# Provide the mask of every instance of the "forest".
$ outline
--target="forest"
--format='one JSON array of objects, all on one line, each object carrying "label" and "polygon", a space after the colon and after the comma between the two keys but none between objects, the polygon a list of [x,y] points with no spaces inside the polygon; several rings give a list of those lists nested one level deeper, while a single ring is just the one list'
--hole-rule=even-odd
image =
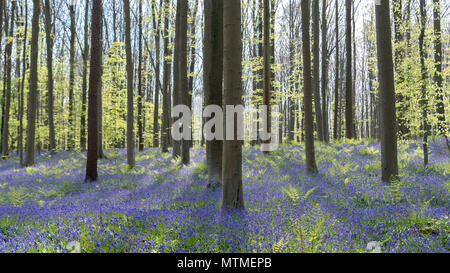
[{"label": "forest", "polygon": [[450,91],[450,0],[36,0],[0,0],[0,137],[0,253],[450,253],[450,145],[449,141]]}]

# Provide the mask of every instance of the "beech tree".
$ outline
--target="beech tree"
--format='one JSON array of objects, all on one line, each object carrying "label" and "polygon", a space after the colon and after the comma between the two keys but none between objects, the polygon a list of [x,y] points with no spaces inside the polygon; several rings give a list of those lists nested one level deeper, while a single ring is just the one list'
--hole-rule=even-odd
[{"label": "beech tree", "polygon": [[346,135],[347,139],[354,139],[353,114],[353,89],[352,66],[352,0],[345,0],[346,16],[346,67],[345,104],[345,113]]},{"label": "beech tree", "polygon": [[[223,7],[223,17],[224,63],[224,104],[228,106],[234,106],[243,105],[242,90],[242,45],[241,22],[241,0],[224,0]],[[223,159],[222,176],[223,180],[222,207],[225,210],[239,209],[244,210],[244,202],[242,180],[242,142],[237,139],[238,125],[233,112],[234,126],[233,131],[234,140],[224,140],[223,147]],[[225,123],[227,119],[228,109],[225,110]]]},{"label": "beech tree", "polygon": [[[268,108],[263,119],[264,122],[263,125],[264,130],[269,134],[271,133],[271,103],[270,105],[271,99],[271,46],[270,29],[271,21],[270,17],[271,17],[269,0],[264,0],[264,57],[263,61],[264,69],[264,77],[263,104]],[[266,144],[270,145],[270,140],[264,142],[263,145]]]},{"label": "beech tree", "polygon": [[131,30],[130,9],[129,0],[124,0],[124,11],[125,29],[126,53],[127,87],[127,160],[129,168],[132,169],[135,167],[135,159],[134,148],[135,144],[134,139],[134,115],[133,78],[134,67],[133,66],[131,43]]},{"label": "beech tree", "polygon": [[90,69],[88,111],[88,146],[86,170],[86,176],[85,180],[88,182],[97,180],[98,176],[97,166],[98,154],[98,102],[97,98],[101,80],[101,74],[102,36],[102,0],[93,0],[92,3],[91,26],[92,31],[91,38],[91,52]]},{"label": "beech tree", "polygon": [[143,135],[144,131],[143,108],[143,101],[144,97],[143,90],[142,68],[143,64],[143,48],[142,44],[143,26],[142,2],[142,0],[138,1],[138,70],[137,74],[138,84],[137,89],[138,87],[138,113],[137,117],[138,129],[138,148],[141,153],[144,149],[144,142]]},{"label": "beech tree", "polygon": [[83,59],[82,91],[81,100],[81,106],[80,129],[80,147],[82,151],[86,151],[86,113],[87,91],[87,78],[88,68],[89,48],[88,39],[89,41],[89,0],[85,0],[84,34],[84,38]]},{"label": "beech tree", "polygon": [[75,43],[76,38],[75,5],[72,1],[69,6],[70,20],[71,24],[70,25],[70,57],[69,63],[70,61],[69,84],[69,118],[68,120],[69,128],[67,144],[67,150],[73,150],[75,145],[74,136],[74,122],[75,118],[74,107],[74,95],[75,73]]},{"label": "beech tree", "polygon": [[[6,55],[5,64],[5,80],[6,82],[3,96],[4,100],[3,114],[2,127],[2,158],[4,159],[9,156],[9,123],[10,115],[12,86],[11,82],[12,58],[12,53],[13,41],[9,41],[5,47],[5,57]],[[11,5],[10,14],[11,14],[10,18],[9,27],[8,24],[8,19],[6,19],[5,30],[9,37],[13,37],[14,32],[16,1],[12,1]]]},{"label": "beech tree", "polygon": [[26,156],[24,164],[26,166],[31,166],[35,164],[35,144],[36,122],[37,101],[38,68],[39,40],[39,27],[40,5],[40,0],[33,0],[33,13],[32,22],[30,54],[30,62],[29,85],[28,105],[27,118],[28,122],[27,133],[26,152]]},{"label": "beech tree", "polygon": [[381,0],[380,4],[376,4],[376,25],[377,41],[378,61],[379,79],[380,85],[379,89],[380,97],[381,121],[381,135],[382,179],[385,182],[389,182],[397,177],[398,173],[397,146],[396,112],[395,103],[395,89],[393,65],[392,49],[390,15],[390,9],[389,0]]},{"label": "beech tree", "polygon": [[[223,106],[223,98],[222,94],[223,88],[222,84],[223,80],[223,4],[224,0],[204,0],[204,30],[203,53],[203,72],[204,94],[204,102],[205,106],[212,105]],[[210,181],[209,187],[220,185],[222,178],[222,149],[223,141],[219,140],[206,140],[206,156],[208,172],[208,177]],[[205,120],[206,123],[213,119],[219,117],[207,117]]]},{"label": "beech tree", "polygon": [[314,138],[313,113],[312,105],[313,89],[311,75],[311,64],[310,41],[310,31],[309,33],[310,25],[309,21],[310,13],[310,0],[302,0],[301,4],[302,16],[302,31],[303,53],[303,59],[304,63],[303,67],[304,87],[304,104],[305,126],[304,130],[305,132],[305,143],[306,165],[307,172],[312,173],[317,172],[317,167],[315,159]]},{"label": "beech tree", "polygon": [[320,87],[320,18],[319,0],[315,1],[312,1],[312,33],[313,39],[312,43],[313,59],[312,65],[313,67],[313,78],[312,83],[314,95],[314,101],[316,121],[316,128],[318,135],[318,139],[323,142],[324,138],[324,134],[322,116],[323,113],[321,108]]},{"label": "beech tree", "polygon": [[421,67],[421,78],[422,92],[421,101],[423,120],[422,126],[423,134],[423,142],[424,166],[428,165],[429,161],[428,140],[430,128],[428,121],[428,103],[427,84],[427,80],[428,74],[425,62],[426,57],[425,46],[425,33],[427,21],[426,4],[426,0],[420,0],[420,24],[419,47],[419,51]]},{"label": "beech tree", "polygon": [[334,98],[334,125],[333,136],[335,140],[339,139],[340,135],[338,123],[338,117],[340,109],[340,103],[339,105],[340,99],[339,89],[340,83],[340,58],[339,53],[340,55],[339,38],[339,1],[335,0],[335,75]]},{"label": "beech tree", "polygon": [[166,154],[168,151],[170,132],[169,134],[170,126],[169,127],[170,120],[170,94],[169,90],[170,72],[170,63],[168,59],[170,55],[169,42],[169,24],[168,11],[170,7],[170,3],[169,0],[163,0],[164,4],[162,13],[164,17],[163,46],[163,53],[164,57],[163,66],[163,108],[162,119],[161,142],[161,151]]}]

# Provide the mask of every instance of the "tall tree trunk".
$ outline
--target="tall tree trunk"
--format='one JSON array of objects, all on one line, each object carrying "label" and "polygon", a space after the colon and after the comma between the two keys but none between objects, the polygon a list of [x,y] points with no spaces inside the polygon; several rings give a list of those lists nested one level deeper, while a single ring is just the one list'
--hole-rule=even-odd
[{"label": "tall tree trunk", "polygon": [[[223,86],[223,31],[223,0],[205,0],[204,5],[204,35],[203,58],[203,71],[204,93],[205,106],[214,105],[223,106],[223,100],[222,96]],[[222,180],[222,159],[223,141],[219,140],[206,140],[206,156],[208,172],[208,177],[210,181],[209,187],[219,185]],[[209,122],[212,117],[207,117],[204,122]]]},{"label": "tall tree trunk", "polygon": [[352,75],[352,15],[352,0],[345,0],[346,14],[346,80],[345,113],[346,135],[346,139],[354,139],[353,114],[353,92],[352,88],[353,84]]},{"label": "tall tree trunk", "polygon": [[303,53],[303,61],[304,65],[303,69],[304,75],[304,97],[305,133],[305,142],[306,164],[306,168],[308,173],[317,173],[317,167],[315,159],[314,138],[313,113],[312,105],[313,89],[312,91],[311,66],[310,39],[310,31],[309,33],[310,25],[309,21],[310,15],[310,0],[302,0],[301,4],[302,20],[302,31]]},{"label": "tall tree trunk", "polygon": [[[160,39],[161,35],[160,32],[160,28],[162,17],[163,11],[161,7],[159,11],[159,16],[157,16],[158,12],[156,10],[156,6],[155,1],[152,1],[152,7],[154,15],[153,16],[153,23],[155,34],[154,33],[155,40],[156,62],[155,60],[156,65],[155,70],[155,78],[156,78],[155,82],[154,103],[153,131],[153,147],[158,149],[159,145],[159,135],[161,134],[159,124],[159,103],[160,83],[160,43]],[[158,18],[158,20],[155,19]]]},{"label": "tall tree trunk", "polygon": [[[178,16],[176,30],[176,38],[175,42],[178,48],[175,51],[176,56],[175,61],[174,75],[178,72],[178,76],[173,78],[178,82],[174,86],[174,106],[181,104],[188,107],[189,103],[188,101],[189,97],[187,67],[187,42],[188,0],[178,0],[177,5],[177,10]],[[188,166],[190,159],[190,141],[184,138],[179,142],[174,140],[174,151],[179,148],[179,156],[181,156],[181,163]],[[191,128],[183,128],[183,130],[191,131]],[[180,147],[176,147],[177,144]]]},{"label": "tall tree trunk", "polygon": [[169,133],[170,127],[170,112],[170,93],[169,89],[170,71],[170,62],[166,59],[170,56],[169,41],[169,21],[168,14],[170,6],[169,0],[164,0],[164,20],[165,22],[163,38],[164,56],[163,81],[163,107],[162,118],[163,116],[161,135],[161,150],[164,154],[168,152],[170,132]]},{"label": "tall tree trunk", "polygon": [[[4,90],[5,98],[5,106],[3,116],[3,120],[2,143],[2,158],[5,158],[9,156],[9,125],[10,111],[12,87],[11,81],[12,59],[12,54],[13,40],[10,40],[6,45],[5,52],[6,57],[5,61],[6,79],[6,89]],[[9,34],[8,29],[5,29],[5,33],[8,33],[7,35],[12,38],[14,34],[15,15],[16,1],[14,0],[11,6],[11,15],[9,29]]]},{"label": "tall tree trunk", "polygon": [[98,148],[98,120],[97,122],[98,114],[98,105],[97,100],[100,87],[101,78],[102,32],[102,0],[93,0],[92,6],[91,23],[92,34],[91,35],[91,56],[90,67],[89,90],[88,113],[88,147],[86,171],[86,181],[90,182],[92,181],[96,181],[98,176],[97,168]]},{"label": "tall tree trunk", "polygon": [[[196,32],[197,12],[198,8],[199,0],[196,0],[195,3],[194,9],[191,16],[193,17],[189,26],[191,38],[190,36],[190,48],[191,50],[189,59],[190,63],[189,65],[188,84],[188,94],[187,105],[191,110],[192,108],[192,97],[194,93],[193,86],[196,61]],[[189,145],[192,149],[193,145],[193,141],[191,139],[189,142]],[[191,135],[192,133],[192,127],[191,129]]]},{"label": "tall tree trunk", "polygon": [[326,0],[322,0],[322,59],[322,83],[321,87],[322,93],[322,116],[323,126],[322,124],[323,130],[323,141],[329,144],[329,130],[328,118],[327,95],[328,73],[328,51],[327,36],[328,32],[327,27],[327,15],[326,11],[328,6]]},{"label": "tall tree trunk", "polygon": [[[258,0],[257,13],[257,29],[256,33],[257,37],[257,59],[259,63],[263,58],[264,53],[263,50],[263,17],[263,0]],[[264,87],[264,69],[262,64],[262,66],[258,64],[258,68],[260,68],[256,71],[257,79],[257,91],[255,92],[256,100],[256,107],[259,107],[260,103],[260,99],[262,99]],[[260,125],[261,116],[258,110],[257,112],[258,123],[256,127],[258,132],[261,130]],[[261,144],[259,136],[256,141],[256,144]]]},{"label": "tall tree trunk", "polygon": [[322,110],[320,100],[320,44],[320,17],[319,0],[312,1],[312,14],[313,48],[313,63],[312,61],[313,69],[313,77],[312,84],[314,95],[314,101],[316,121],[316,128],[318,135],[318,139],[323,142],[324,138],[324,134],[322,116]]},{"label": "tall tree trunk", "polygon": [[33,7],[32,30],[30,56],[30,63],[29,86],[28,105],[27,118],[28,122],[27,133],[26,156],[24,164],[26,166],[31,166],[35,164],[35,148],[36,118],[38,78],[38,59],[39,49],[38,51],[39,43],[39,26],[40,4],[40,0],[33,0]]},{"label": "tall tree trunk", "polygon": [[297,90],[295,90],[295,82],[297,78],[294,72],[295,70],[295,55],[296,50],[295,43],[295,39],[297,38],[295,34],[295,9],[293,1],[289,1],[289,33],[288,35],[289,39],[288,44],[289,42],[289,66],[288,89],[288,93],[289,91],[288,97],[287,104],[288,102],[289,115],[287,127],[288,127],[288,142],[291,143],[294,141],[294,137],[295,123],[294,125],[295,117],[295,101],[293,97]]},{"label": "tall tree trunk", "polygon": [[53,43],[51,9],[50,2],[49,0],[45,0],[44,10],[45,14],[45,22],[46,38],[47,62],[48,77],[47,90],[48,88],[47,101],[48,122],[49,128],[49,150],[53,155],[56,151],[55,131],[54,116],[54,91],[53,68]]},{"label": "tall tree trunk", "polygon": [[22,75],[20,92],[19,107],[19,133],[18,131],[19,139],[19,157],[20,165],[22,166],[24,165],[23,150],[23,127],[24,105],[24,90],[26,74],[27,62],[26,54],[27,50],[27,46],[28,22],[28,3],[26,0],[24,9],[25,11],[24,23],[25,27],[23,43],[22,56]]},{"label": "tall tree trunk", "polygon": [[131,35],[130,31],[131,27],[130,13],[130,9],[129,0],[124,0],[124,11],[125,29],[126,59],[127,81],[127,160],[129,168],[132,169],[135,167],[135,161],[134,148],[135,144],[134,139],[134,110],[133,87],[133,65],[131,43]]},{"label": "tall tree trunk", "polygon": [[81,104],[80,133],[80,147],[82,151],[86,151],[86,114],[87,92],[87,74],[88,70],[87,67],[87,63],[89,56],[89,47],[88,43],[89,33],[89,16],[88,18],[89,12],[89,0],[85,0],[85,16],[84,35],[84,39],[83,62],[83,72],[82,91]]},{"label": "tall tree trunk", "polygon": [[69,151],[74,149],[74,122],[75,118],[74,107],[74,95],[75,73],[75,46],[76,34],[75,9],[75,5],[70,5],[69,7],[71,24],[70,29],[71,36],[70,41],[70,61],[69,84],[69,115],[68,122],[69,126],[68,139],[68,149]]},{"label": "tall tree trunk", "polygon": [[[232,106],[243,105],[242,72],[242,45],[241,22],[241,4],[240,0],[225,0],[223,5],[224,13],[223,17],[224,60],[224,104]],[[222,210],[244,209],[244,202],[242,180],[242,142],[237,139],[238,123],[234,121],[233,135],[235,140],[225,140],[223,146],[223,169],[222,173],[223,181]]]},{"label": "tall tree trunk", "polygon": [[142,43],[142,23],[143,25],[142,16],[142,1],[138,1],[138,17],[139,15],[138,21],[139,27],[138,25],[139,30],[138,39],[138,60],[138,76],[137,74],[138,80],[138,120],[137,118],[138,126],[138,148],[141,153],[144,149],[144,143],[143,134],[144,130],[143,123],[143,98],[144,96],[142,82],[142,55],[143,50]]},{"label": "tall tree trunk", "polygon": [[334,102],[335,100],[334,111],[334,132],[333,130],[335,140],[338,140],[339,136],[338,131],[338,118],[340,106],[339,102],[340,100],[339,92],[340,76],[340,58],[339,54],[340,49],[339,44],[339,1],[335,0],[335,40],[336,38],[335,45],[335,53],[336,51],[335,57],[336,61],[335,70],[335,88],[334,93],[335,97]]},{"label": "tall tree trunk", "polygon": [[[179,91],[180,77],[179,69],[180,55],[181,47],[180,39],[182,35],[181,26],[182,23],[181,18],[180,0],[177,0],[176,16],[175,27],[175,36],[173,58],[173,77],[172,108],[180,104],[180,97],[181,95]],[[172,139],[173,147],[172,154],[174,159],[181,157],[181,141],[176,140]],[[178,118],[170,116],[170,120],[172,120],[172,125]]]},{"label": "tall tree trunk", "polygon": [[429,163],[428,142],[428,137],[430,133],[429,130],[430,130],[428,122],[428,108],[427,85],[426,83],[427,79],[427,69],[425,63],[426,55],[424,46],[425,40],[425,32],[427,20],[426,7],[426,0],[420,0],[420,23],[421,23],[419,39],[419,51],[421,63],[422,83],[422,92],[421,103],[423,115],[423,143],[424,163],[425,167]]},{"label": "tall tree trunk", "polygon": [[393,63],[392,50],[391,34],[390,13],[389,0],[381,0],[381,4],[376,5],[376,25],[378,60],[379,78],[380,84],[379,89],[380,97],[381,119],[381,131],[382,135],[381,142],[382,172],[382,181],[389,182],[398,176],[397,145],[396,111],[395,104],[395,89]]},{"label": "tall tree trunk", "polygon": [[[271,48],[270,41],[271,43],[270,34],[270,7],[269,0],[264,0],[264,57],[263,61],[264,71],[264,82],[263,99],[263,103],[267,108],[265,115],[263,118],[263,129],[266,133],[271,134],[271,90]],[[264,152],[267,153],[270,151],[270,147],[263,147],[266,145],[270,146],[271,140],[264,140],[262,145]]]}]

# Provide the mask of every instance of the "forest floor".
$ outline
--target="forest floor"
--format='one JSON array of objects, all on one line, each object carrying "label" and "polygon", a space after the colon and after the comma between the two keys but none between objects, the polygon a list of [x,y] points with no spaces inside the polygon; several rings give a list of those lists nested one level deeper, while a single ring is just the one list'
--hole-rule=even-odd
[{"label": "forest floor", "polygon": [[162,155],[155,148],[136,155],[137,169],[131,173],[127,171],[126,150],[107,151],[108,159],[99,161],[100,180],[96,183],[84,183],[86,155],[78,152],[61,152],[54,156],[43,154],[39,156],[35,167],[20,168],[16,157],[0,162],[0,252],[257,252],[367,252],[368,243],[374,241],[380,243],[382,252],[450,252],[450,155],[443,140],[435,138],[430,145],[430,166],[423,167],[421,146],[418,142],[399,143],[399,159],[401,178],[390,186],[380,182],[380,144],[371,140],[326,145],[317,143],[316,152],[319,174],[313,177],[305,175],[303,145],[283,146],[269,156],[264,156],[255,148],[244,148],[243,174],[245,213],[220,213],[221,190],[213,191],[206,188],[207,180],[204,149],[192,149],[192,165],[183,168],[168,155]]}]

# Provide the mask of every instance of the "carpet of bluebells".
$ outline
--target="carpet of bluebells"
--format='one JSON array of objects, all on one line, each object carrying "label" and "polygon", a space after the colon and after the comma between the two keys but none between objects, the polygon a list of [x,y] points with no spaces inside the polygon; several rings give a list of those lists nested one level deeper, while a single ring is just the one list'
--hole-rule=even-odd
[{"label": "carpet of bluebells", "polygon": [[226,252],[295,252],[368,252],[367,245],[381,245],[381,252],[450,252],[450,154],[442,138],[430,142],[430,166],[424,167],[420,142],[399,143],[400,178],[389,186],[380,182],[380,144],[374,141],[359,141],[326,145],[316,143],[316,157],[320,174],[311,177],[305,174],[304,144],[285,146],[266,157],[256,148],[244,148],[243,171],[244,195],[246,207],[245,212],[222,213],[220,209],[221,191],[208,189],[204,149],[192,149],[192,165],[183,168],[169,156],[153,148],[137,154],[137,169],[129,173],[127,167],[125,150],[107,151],[108,158],[99,162],[100,181],[96,183],[84,183],[86,155],[78,152],[60,152],[56,155],[40,154],[34,167],[20,168],[17,156],[0,162],[0,252],[143,252],[148,253],[171,252],[207,253]]}]

